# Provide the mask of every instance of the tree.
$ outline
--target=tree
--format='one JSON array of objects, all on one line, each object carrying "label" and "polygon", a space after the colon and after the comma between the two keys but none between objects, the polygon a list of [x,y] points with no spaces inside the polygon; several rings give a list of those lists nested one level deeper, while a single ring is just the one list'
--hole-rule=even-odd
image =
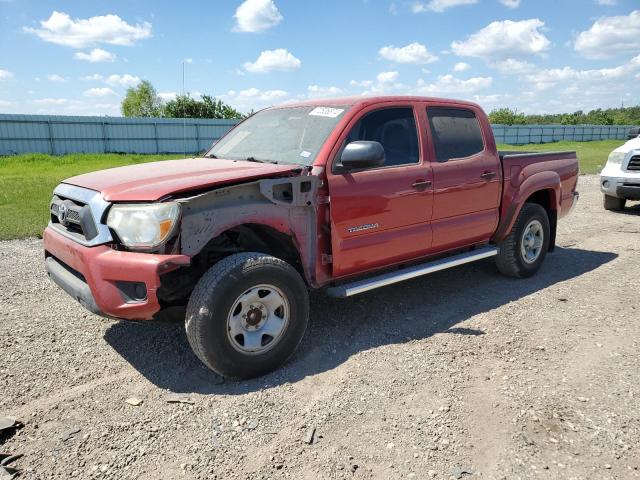
[{"label": "tree", "polygon": [[135,87],[129,87],[121,104],[121,112],[126,117],[157,117],[162,116],[162,110],[163,104],[155,89],[150,82],[144,80]]},{"label": "tree", "polygon": [[220,100],[207,95],[202,95],[200,101],[187,95],[180,95],[166,103],[163,110],[164,116],[171,118],[197,118],[220,119],[237,119],[244,118],[242,114]]},{"label": "tree", "polygon": [[490,121],[492,124],[509,125],[520,125],[526,123],[526,118],[524,114],[508,108],[502,108],[495,110],[491,111],[488,116]]}]

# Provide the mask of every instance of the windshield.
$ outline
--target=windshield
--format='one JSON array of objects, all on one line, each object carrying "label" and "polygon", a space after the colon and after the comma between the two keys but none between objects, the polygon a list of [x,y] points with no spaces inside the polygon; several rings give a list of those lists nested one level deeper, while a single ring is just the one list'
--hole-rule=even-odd
[{"label": "windshield", "polygon": [[209,150],[207,156],[235,160],[245,160],[304,165],[311,165],[327,137],[343,116],[348,107],[344,106],[321,107],[311,106],[307,107],[292,107],[261,111],[250,117],[226,135]]}]

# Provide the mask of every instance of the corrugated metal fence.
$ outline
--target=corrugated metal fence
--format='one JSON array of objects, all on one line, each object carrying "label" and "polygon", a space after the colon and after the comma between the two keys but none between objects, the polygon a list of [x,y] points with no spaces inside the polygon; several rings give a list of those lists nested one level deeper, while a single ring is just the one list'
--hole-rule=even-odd
[{"label": "corrugated metal fence", "polygon": [[[195,119],[133,118],[107,117],[20,115],[0,114],[0,155],[11,155],[30,152],[48,153],[57,155],[76,152],[95,153],[194,153],[204,150],[236,124],[237,120]],[[630,126],[610,126],[588,125],[573,126],[557,125],[529,125],[515,126],[493,125],[497,143],[517,144],[544,143],[562,140],[581,141],[608,139],[626,140]]]},{"label": "corrugated metal fence", "polygon": [[238,120],[194,119],[137,118],[70,116],[25,115],[0,114],[0,155],[10,155],[31,152],[47,153],[56,155],[79,152],[88,153],[180,153],[185,152],[192,153],[204,150],[236,124]]},{"label": "corrugated metal fence", "polygon": [[613,139],[626,140],[631,126],[583,125],[519,125],[515,126],[497,125],[492,125],[496,142],[514,145],[518,145],[534,143],[547,143],[565,140],[570,141],[587,141]]}]

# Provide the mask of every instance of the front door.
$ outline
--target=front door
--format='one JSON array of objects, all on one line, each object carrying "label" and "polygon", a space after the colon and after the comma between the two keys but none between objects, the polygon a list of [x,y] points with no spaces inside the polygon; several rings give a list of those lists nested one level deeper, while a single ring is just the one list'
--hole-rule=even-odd
[{"label": "front door", "polygon": [[431,173],[428,162],[423,161],[417,127],[417,117],[413,107],[407,106],[366,111],[352,121],[342,141],[342,145],[358,140],[379,141],[385,149],[385,163],[383,167],[354,171],[343,171],[339,162],[334,160],[332,169],[328,173],[332,235],[333,275],[338,277],[373,269],[424,255],[431,246],[431,228],[429,223],[432,207]]}]

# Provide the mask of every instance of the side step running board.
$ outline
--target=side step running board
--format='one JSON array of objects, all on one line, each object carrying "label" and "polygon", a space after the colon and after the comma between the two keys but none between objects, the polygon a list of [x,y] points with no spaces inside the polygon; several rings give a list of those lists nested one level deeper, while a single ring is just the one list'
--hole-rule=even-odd
[{"label": "side step running board", "polygon": [[494,256],[498,254],[498,249],[492,246],[488,246],[444,258],[427,263],[417,265],[346,284],[341,285],[328,288],[327,292],[330,297],[343,298],[348,297],[381,287],[400,282],[446,269]]}]

